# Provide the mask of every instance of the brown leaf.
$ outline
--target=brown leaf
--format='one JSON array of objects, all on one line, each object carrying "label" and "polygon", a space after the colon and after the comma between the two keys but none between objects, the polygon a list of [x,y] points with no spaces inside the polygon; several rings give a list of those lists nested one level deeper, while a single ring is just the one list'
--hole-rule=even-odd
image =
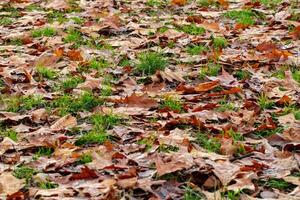
[{"label": "brown leaf", "polygon": [[201,22],[202,24],[203,18],[201,16],[197,16],[196,15],[192,16],[188,16],[186,20],[187,22],[200,24]]},{"label": "brown leaf", "polygon": [[207,82],[198,84],[194,89],[196,92],[205,92],[211,90],[216,87],[219,86],[219,82],[221,81],[218,80],[214,80],[216,81]]},{"label": "brown leaf", "polygon": [[133,178],[122,179],[118,179],[117,184],[120,187],[126,189],[130,189],[135,187],[137,183],[137,177],[131,177]]},{"label": "brown leaf", "polygon": [[44,7],[57,10],[63,10],[70,9],[70,6],[66,0],[53,0],[51,1]]},{"label": "brown leaf", "polygon": [[25,186],[25,180],[23,179],[17,179],[17,178],[13,176],[11,172],[2,172],[0,176],[0,194],[4,194],[11,195],[17,192],[22,188]]},{"label": "brown leaf", "polygon": [[50,128],[53,130],[59,130],[69,128],[75,127],[77,125],[77,121],[76,118],[71,115],[67,115],[63,117],[56,121]]},{"label": "brown leaf", "polygon": [[161,176],[165,174],[171,173],[179,170],[186,169],[187,169],[193,166],[193,164],[194,164],[192,155],[188,153],[182,154],[184,153],[177,153],[179,154],[175,154],[168,156],[163,156],[157,155],[157,156],[154,161],[156,166],[157,172],[158,175]]},{"label": "brown leaf", "polygon": [[174,5],[180,6],[184,6],[187,2],[187,0],[173,0],[170,2]]},{"label": "brown leaf", "polygon": [[68,179],[72,181],[75,180],[89,179],[93,179],[98,178],[98,176],[94,170],[92,170],[85,166],[85,167],[81,169],[81,172],[76,174],[72,174],[70,178]]},{"label": "brown leaf", "polygon": [[122,103],[127,104],[128,107],[134,107],[149,108],[156,107],[158,106],[158,102],[154,99],[148,97],[147,94],[143,94],[142,96],[139,96],[134,93],[130,96],[125,97],[124,99],[118,100],[117,101],[118,103]]},{"label": "brown leaf", "polygon": [[293,39],[295,40],[300,39],[300,25],[296,27],[295,28],[291,33]]},{"label": "brown leaf", "polygon": [[276,49],[277,49],[277,45],[271,42],[264,42],[260,44],[256,47],[257,52],[258,51],[261,52],[270,51]]},{"label": "brown leaf", "polygon": [[71,59],[69,60],[76,61],[83,61],[83,57],[81,56],[81,52],[78,50],[79,51],[75,50],[71,50],[67,52],[67,56]]}]

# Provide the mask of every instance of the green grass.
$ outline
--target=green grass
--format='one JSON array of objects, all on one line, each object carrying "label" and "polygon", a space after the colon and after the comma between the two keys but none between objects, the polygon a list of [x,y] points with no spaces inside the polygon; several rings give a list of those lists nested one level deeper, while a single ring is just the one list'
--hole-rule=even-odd
[{"label": "green grass", "polygon": [[147,151],[151,149],[154,143],[157,139],[157,137],[153,134],[149,135],[151,136],[146,137],[141,140],[137,141],[137,144],[144,145],[145,145],[145,150]]},{"label": "green grass", "polygon": [[195,24],[191,24],[189,25],[184,25],[179,27],[178,30],[191,35],[201,35],[205,33],[205,29],[202,27],[196,26]]},{"label": "green grass", "polygon": [[270,8],[277,6],[283,1],[281,0],[251,0],[254,2],[258,2],[267,7]]},{"label": "green grass", "polygon": [[245,80],[250,78],[251,77],[251,73],[249,71],[245,70],[239,70],[235,71],[235,72],[233,76],[237,78],[239,80]]},{"label": "green grass", "polygon": [[77,76],[71,76],[65,80],[60,84],[59,88],[64,90],[68,90],[76,88],[78,84],[83,82],[83,79],[81,77]]},{"label": "green grass", "polygon": [[277,133],[281,133],[285,130],[284,129],[283,127],[278,127],[275,129],[270,130],[270,129],[260,131],[256,131],[252,134],[254,134],[262,138],[265,137],[267,137]]},{"label": "green grass", "polygon": [[111,86],[109,85],[102,85],[101,91],[101,95],[104,96],[111,96],[113,92],[113,90]]},{"label": "green grass", "polygon": [[147,52],[140,54],[138,57],[139,62],[136,67],[137,70],[142,73],[146,75],[150,75],[154,74],[157,70],[164,70],[167,65],[168,64],[167,59],[164,58],[162,54],[155,52]]},{"label": "green grass", "polygon": [[89,62],[89,66],[87,67],[98,70],[105,68],[106,68],[110,65],[109,64],[106,60],[102,58],[98,58],[98,59],[95,58],[93,59]]},{"label": "green grass", "polygon": [[62,40],[66,43],[75,43],[82,44],[84,40],[82,34],[79,30],[74,29],[70,29],[67,31],[68,33],[64,39]]},{"label": "green grass", "polygon": [[208,137],[208,135],[204,133],[198,133],[196,137],[196,142],[205,149],[209,151],[209,152],[213,152],[218,153],[220,152],[221,144],[219,140],[219,139],[212,137]]},{"label": "green grass", "polygon": [[185,190],[183,198],[185,200],[202,200],[206,199],[205,196],[201,193],[197,191],[190,187],[185,187],[184,190]]},{"label": "green grass", "polygon": [[234,191],[230,190],[230,191],[223,192],[222,195],[223,198],[229,200],[239,200],[240,198],[241,192],[240,190]]},{"label": "green grass", "polygon": [[57,76],[57,74],[55,70],[47,68],[47,67],[42,66],[38,66],[36,69],[36,70],[40,77],[41,76],[43,78],[49,79],[50,80],[54,80]]},{"label": "green grass", "polygon": [[21,179],[26,179],[27,184],[30,180],[31,180],[32,176],[36,174],[37,172],[36,173],[35,169],[29,167],[23,166],[19,166],[21,167],[17,167],[13,172],[13,174],[16,178]]},{"label": "green grass", "polygon": [[120,116],[112,114],[106,114],[104,115],[100,114],[96,114],[92,116],[91,119],[92,124],[98,129],[109,129],[116,125],[120,124],[122,119],[121,118]]},{"label": "green grass", "polygon": [[61,24],[68,21],[68,18],[65,17],[65,13],[63,12],[58,11],[54,10],[48,13],[47,14],[47,19],[49,23],[58,22],[60,24]]},{"label": "green grass", "polygon": [[183,111],[183,107],[182,102],[178,99],[174,97],[168,97],[164,99],[161,105],[162,110],[163,108],[167,108],[171,110],[179,113]]},{"label": "green grass", "polygon": [[59,185],[55,183],[47,182],[40,182],[36,184],[38,185],[38,187],[42,189],[53,189],[58,187]]},{"label": "green grass", "polygon": [[45,157],[50,157],[54,151],[54,149],[50,147],[39,147],[35,153],[35,156],[38,157],[47,156]]},{"label": "green grass", "polygon": [[119,63],[118,65],[122,67],[131,66],[132,65],[131,61],[127,58],[123,58]]},{"label": "green grass", "polygon": [[244,141],[244,139],[243,135],[242,135],[238,132],[236,132],[232,129],[231,129],[227,132],[228,134],[231,138],[232,138],[234,142],[240,141]]},{"label": "green grass", "polygon": [[167,152],[165,153],[175,152],[179,151],[179,147],[177,146],[165,144],[160,144],[158,150],[158,152]]},{"label": "green grass", "polygon": [[61,116],[63,116],[69,113],[75,113],[79,111],[90,111],[95,107],[103,104],[103,100],[101,98],[97,97],[92,94],[88,92],[84,92],[84,93],[77,97],[66,94],[58,98],[53,100],[50,106],[52,109],[56,108]]},{"label": "green grass", "polygon": [[231,10],[233,11],[228,11],[223,15],[227,18],[232,19],[237,21],[237,23],[244,25],[251,25],[255,24],[256,14],[250,10]]},{"label": "green grass", "polygon": [[89,144],[103,144],[108,138],[108,136],[104,130],[93,130],[89,132],[85,134],[84,134],[77,139],[74,145],[81,146]]},{"label": "green grass", "polygon": [[292,73],[292,75],[293,79],[299,83],[300,85],[300,70],[294,70]]},{"label": "green grass", "polygon": [[163,4],[162,0],[147,0],[146,5],[148,6],[155,7],[159,7],[163,5]]},{"label": "green grass", "polygon": [[0,20],[0,25],[5,26],[11,25],[13,23],[13,19],[8,17],[1,17]]},{"label": "green grass", "polygon": [[225,48],[228,44],[228,40],[227,42],[226,38],[222,37],[213,37],[212,39],[212,43],[214,48],[219,49]]},{"label": "green grass", "polygon": [[263,186],[270,188],[273,188],[284,191],[289,190],[295,187],[296,186],[292,184],[287,182],[282,179],[272,178],[268,179],[270,180],[260,180],[258,181],[258,185]]},{"label": "green grass", "polygon": [[208,48],[206,46],[200,45],[191,45],[193,46],[188,46],[186,49],[187,53],[189,53],[191,55],[198,55],[204,53],[208,51]]},{"label": "green grass", "polygon": [[84,164],[92,162],[92,160],[93,160],[91,155],[89,154],[82,154],[78,160],[79,165],[80,164]]},{"label": "green grass", "polygon": [[73,17],[70,19],[74,21],[74,23],[81,25],[83,24],[85,20],[83,18],[77,17]]},{"label": "green grass", "polygon": [[217,76],[221,69],[221,65],[214,63],[210,62],[212,63],[209,63],[204,67],[200,69],[199,75],[199,79],[203,80],[206,76]]},{"label": "green grass", "polygon": [[215,109],[220,112],[231,111],[229,110],[233,111],[235,108],[234,104],[230,102],[225,98],[227,97],[224,97],[219,103],[219,107],[218,107]]},{"label": "green grass", "polygon": [[34,108],[44,107],[46,102],[42,96],[38,95],[33,95],[35,96],[23,96],[19,97],[15,96],[9,97],[2,97],[2,101],[7,107],[7,111],[10,112],[17,112],[21,111],[30,110]]},{"label": "green grass", "polygon": [[56,35],[56,30],[54,28],[50,27],[43,27],[45,28],[36,29],[31,32],[32,37],[36,38],[39,37],[51,37]]},{"label": "green grass", "polygon": [[10,38],[7,42],[6,40],[6,44],[9,45],[22,46],[23,44],[23,42],[21,38]]},{"label": "green grass", "polygon": [[12,129],[7,129],[5,130],[0,130],[0,136],[4,136],[9,138],[14,141],[17,142],[18,138],[18,136],[17,132]]},{"label": "green grass", "polygon": [[257,101],[258,105],[259,103],[260,108],[265,110],[266,109],[272,109],[274,107],[275,103],[275,102],[270,100],[266,95],[262,93],[259,97]]}]

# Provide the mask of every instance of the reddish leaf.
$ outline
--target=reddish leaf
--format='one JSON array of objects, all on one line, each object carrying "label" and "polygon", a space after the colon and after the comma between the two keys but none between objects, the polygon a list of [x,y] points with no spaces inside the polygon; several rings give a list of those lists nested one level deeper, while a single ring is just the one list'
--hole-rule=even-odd
[{"label": "reddish leaf", "polygon": [[219,86],[219,82],[221,81],[218,80],[213,81],[204,83],[202,83],[199,84],[194,88],[196,92],[205,92],[211,90],[216,87]]},{"label": "reddish leaf", "polygon": [[277,45],[271,42],[264,42],[260,44],[256,47],[257,52],[258,51],[261,52],[270,51],[276,49],[277,49]]},{"label": "reddish leaf", "polygon": [[300,25],[296,27],[295,28],[291,33],[293,39],[295,40],[300,39]]},{"label": "reddish leaf", "polygon": [[85,166],[85,167],[81,169],[81,172],[76,174],[72,174],[70,178],[68,179],[72,181],[75,180],[90,179],[98,178],[98,176],[94,170],[92,170]]},{"label": "reddish leaf", "polygon": [[184,6],[187,2],[187,0],[173,0],[170,2],[174,5],[180,6]]},{"label": "reddish leaf", "polygon": [[280,106],[282,106],[287,105],[292,103],[292,99],[288,96],[284,95],[284,96],[280,98],[281,99],[277,101],[276,104]]},{"label": "reddish leaf", "polygon": [[150,98],[145,94],[144,94],[141,96],[139,96],[134,93],[130,96],[125,97],[124,99],[118,100],[117,101],[118,103],[122,103],[127,104],[128,107],[136,107],[149,108],[156,107],[158,106],[158,102],[154,99]]},{"label": "reddish leaf", "polygon": [[197,16],[196,15],[192,16],[188,16],[186,20],[187,22],[200,24],[201,22],[202,24],[203,18],[201,16]]},{"label": "reddish leaf", "polygon": [[83,57],[81,56],[81,52],[76,50],[71,50],[67,52],[67,56],[71,59],[69,60],[76,61],[83,61]]}]

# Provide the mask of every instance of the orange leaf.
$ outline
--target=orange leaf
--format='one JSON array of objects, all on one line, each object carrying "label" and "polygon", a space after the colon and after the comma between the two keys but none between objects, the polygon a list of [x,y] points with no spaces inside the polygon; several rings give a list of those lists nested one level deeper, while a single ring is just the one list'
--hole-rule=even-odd
[{"label": "orange leaf", "polygon": [[276,49],[277,49],[277,48],[276,44],[275,44],[271,42],[264,42],[260,44],[256,47],[257,51],[261,52],[270,51]]},{"label": "orange leaf", "polygon": [[218,0],[219,4],[224,8],[227,9],[229,6],[229,2],[226,0]]},{"label": "orange leaf", "polygon": [[175,5],[179,6],[183,6],[188,2],[186,0],[172,0],[172,4]]},{"label": "orange leaf", "polygon": [[291,33],[292,37],[294,40],[299,39],[300,39],[300,25],[296,27],[295,28]]},{"label": "orange leaf", "polygon": [[76,61],[83,61],[83,57],[81,56],[81,52],[79,51],[73,50],[71,50],[67,52],[67,56],[71,59],[69,60]]},{"label": "orange leaf", "polygon": [[91,179],[93,179],[98,177],[98,176],[94,170],[92,170],[85,166],[85,167],[81,169],[81,172],[76,174],[72,174],[72,176],[70,178],[71,181],[74,180]]},{"label": "orange leaf", "polygon": [[210,90],[218,86],[219,84],[219,80],[215,80],[217,81],[214,81],[203,83],[198,84],[195,88],[195,91],[198,92],[205,92]]},{"label": "orange leaf", "polygon": [[54,50],[54,55],[58,57],[62,57],[64,53],[64,48],[62,47],[63,48],[58,48]]},{"label": "orange leaf", "polygon": [[202,24],[203,18],[201,16],[197,16],[193,15],[195,16],[188,16],[186,20],[187,22],[200,24],[201,22]]},{"label": "orange leaf", "polygon": [[280,98],[281,99],[277,101],[276,104],[282,106],[287,105],[285,104],[290,104],[292,101],[290,97],[285,95],[284,96]]}]

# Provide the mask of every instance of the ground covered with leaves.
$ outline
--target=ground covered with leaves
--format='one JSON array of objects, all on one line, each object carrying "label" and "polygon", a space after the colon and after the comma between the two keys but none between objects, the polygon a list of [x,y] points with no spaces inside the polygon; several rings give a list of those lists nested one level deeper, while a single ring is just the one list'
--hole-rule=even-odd
[{"label": "ground covered with leaves", "polygon": [[300,3],[295,0],[96,0],[1,0],[0,5],[0,199],[183,199],[187,200],[208,199],[250,200],[255,199],[300,199],[300,96],[300,60]]}]

